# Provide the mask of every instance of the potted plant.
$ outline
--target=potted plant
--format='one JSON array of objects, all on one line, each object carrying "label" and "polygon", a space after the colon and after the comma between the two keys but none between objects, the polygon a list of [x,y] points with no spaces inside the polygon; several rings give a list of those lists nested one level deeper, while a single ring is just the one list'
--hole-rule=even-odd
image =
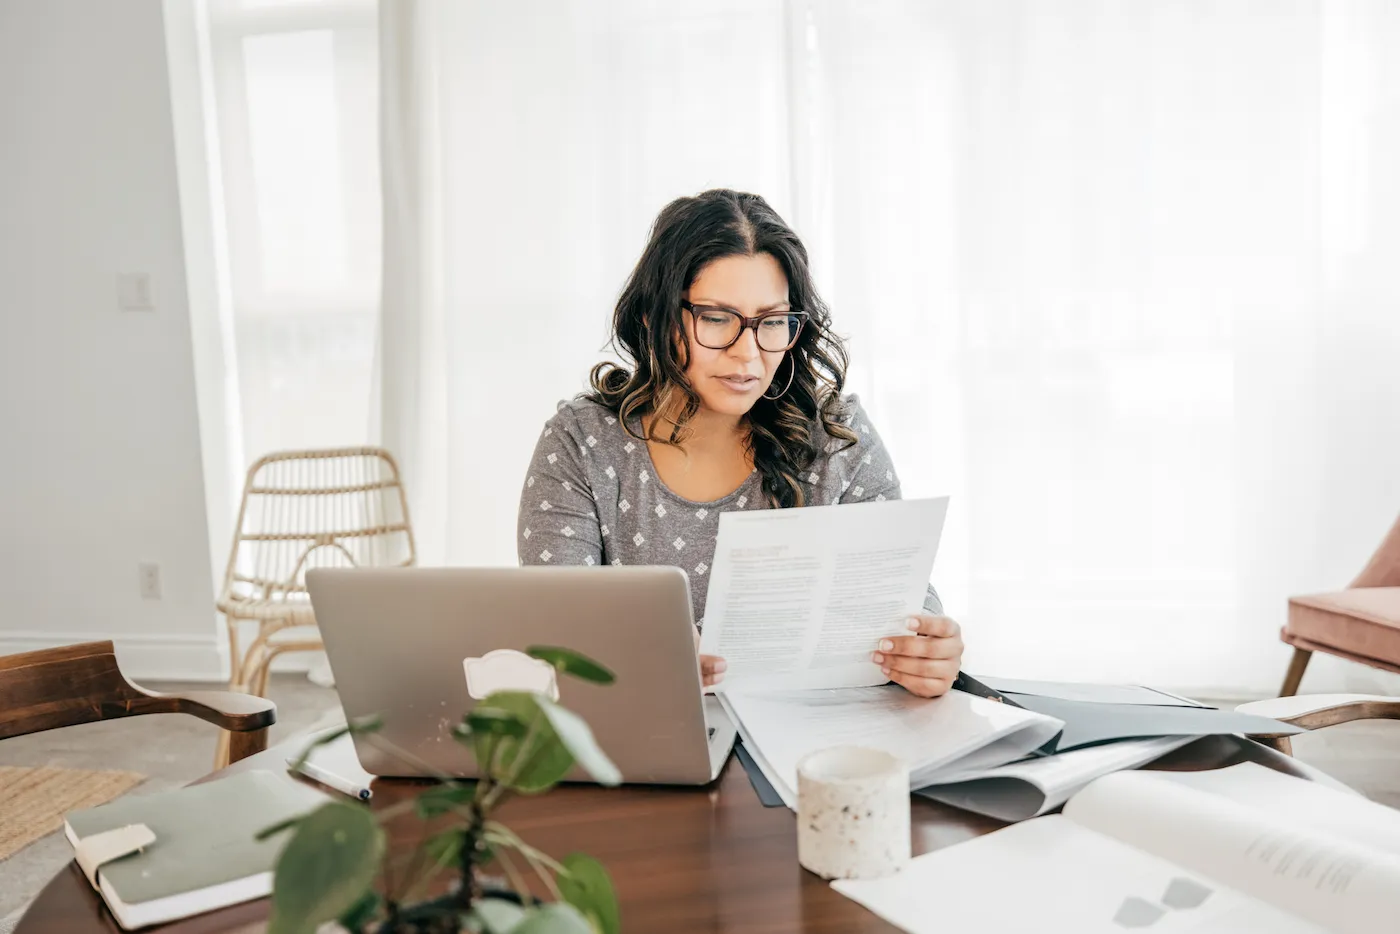
[{"label": "potted plant", "polygon": [[[491,816],[510,796],[547,793],[576,763],[602,785],[617,785],[622,777],[581,718],[543,694],[502,690],[483,699],[454,729],[455,738],[472,749],[483,775],[477,780],[458,780],[434,772],[400,750],[391,750],[441,781],[416,796],[375,811],[354,802],[332,801],[305,815],[263,830],[261,838],[292,831],[275,867],[269,934],[311,934],[329,921],[354,934],[611,934],[619,931],[618,907],[610,878],[599,862],[581,853],[557,860],[535,849]],[[412,854],[399,854],[387,865],[385,823],[410,811],[423,820],[444,823]],[[600,684],[612,683],[613,674],[595,661],[563,648],[531,647],[526,653],[553,666],[557,672]],[[349,732],[374,732],[379,724],[361,721],[317,740],[302,755]],[[529,878],[537,879],[550,898],[538,899],[529,889]],[[448,875],[447,893],[428,898],[433,883],[441,883]],[[484,869],[494,862],[503,876],[489,877]],[[394,891],[382,880],[395,876]]]}]

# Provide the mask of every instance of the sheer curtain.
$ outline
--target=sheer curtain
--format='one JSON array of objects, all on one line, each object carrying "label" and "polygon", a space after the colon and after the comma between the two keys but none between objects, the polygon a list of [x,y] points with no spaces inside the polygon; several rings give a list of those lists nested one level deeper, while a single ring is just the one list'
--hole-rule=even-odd
[{"label": "sheer curtain", "polygon": [[369,385],[373,370],[379,304],[380,224],[379,172],[375,106],[377,90],[377,5],[375,0],[199,0],[208,40],[207,67],[217,144],[211,173],[216,180],[219,248],[227,318],[223,341],[231,347],[241,412],[231,431],[245,464],[275,450],[364,444],[371,430]]},{"label": "sheer curtain", "polygon": [[[401,0],[381,6],[381,148],[384,176],[385,255],[379,387],[382,436],[406,461],[427,561],[514,564],[513,526],[520,479],[541,423],[602,356],[610,308],[658,209],[674,196],[720,185],[762,192],[803,236],[854,361],[851,377],[893,451],[907,494],[955,497],[934,578],[969,635],[969,669],[1009,675],[1137,681],[1228,692],[1276,689],[1287,656],[1275,641],[1287,594],[1344,585],[1400,509],[1400,312],[1389,260],[1400,246],[1400,184],[1382,168],[1400,158],[1400,67],[1383,52],[1400,40],[1400,9],[1371,2],[957,2],[785,0],[658,4],[633,0],[508,5]],[[1307,687],[1400,688],[1361,667],[1321,664]]]}]

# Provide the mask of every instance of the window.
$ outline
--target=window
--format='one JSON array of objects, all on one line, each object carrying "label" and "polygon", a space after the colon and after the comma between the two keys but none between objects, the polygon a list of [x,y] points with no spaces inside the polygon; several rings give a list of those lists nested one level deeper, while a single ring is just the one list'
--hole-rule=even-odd
[{"label": "window", "polygon": [[377,131],[377,7],[374,0],[207,0],[209,79],[213,94],[225,228],[224,235],[242,417],[242,449],[250,461],[272,450],[364,443],[369,436],[371,387],[379,299],[380,203]]}]

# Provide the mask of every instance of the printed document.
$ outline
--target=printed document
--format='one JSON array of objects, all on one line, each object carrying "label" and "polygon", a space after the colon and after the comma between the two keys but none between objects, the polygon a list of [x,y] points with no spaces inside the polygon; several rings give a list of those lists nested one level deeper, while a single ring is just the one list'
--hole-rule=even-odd
[{"label": "printed document", "polygon": [[900,874],[880,880],[834,882],[833,887],[909,933],[974,929],[990,931],[1073,931],[1077,934],[1121,934],[1125,929],[1222,934],[1364,934],[1392,930],[1400,909],[1400,816],[1388,807],[1248,762],[1221,771],[1192,773],[1119,772],[1095,780],[1069,800],[1063,814],[1036,818],[917,858]]},{"label": "printed document", "polygon": [[726,659],[725,685],[738,689],[749,683],[760,683],[765,690],[875,686],[889,680],[869,658],[883,636],[908,634],[904,620],[922,609],[948,505],[947,497],[829,506],[724,513],[721,518],[699,651]]}]

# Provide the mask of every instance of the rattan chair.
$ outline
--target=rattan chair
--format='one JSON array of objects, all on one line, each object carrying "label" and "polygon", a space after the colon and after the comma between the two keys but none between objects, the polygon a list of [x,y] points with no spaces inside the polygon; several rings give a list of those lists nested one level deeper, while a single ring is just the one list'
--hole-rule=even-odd
[{"label": "rattan chair", "polygon": [[[317,567],[411,566],[417,561],[405,491],[395,459],[386,451],[376,446],[274,453],[258,460],[248,472],[221,595],[216,604],[226,621],[230,653],[230,689],[265,697],[270,664],[281,654],[323,649],[319,634],[305,635],[296,631],[316,624],[306,590],[305,571]],[[243,650],[239,629],[246,622],[256,623],[256,632]],[[216,767],[227,763],[227,743],[222,743],[216,756]]]}]

